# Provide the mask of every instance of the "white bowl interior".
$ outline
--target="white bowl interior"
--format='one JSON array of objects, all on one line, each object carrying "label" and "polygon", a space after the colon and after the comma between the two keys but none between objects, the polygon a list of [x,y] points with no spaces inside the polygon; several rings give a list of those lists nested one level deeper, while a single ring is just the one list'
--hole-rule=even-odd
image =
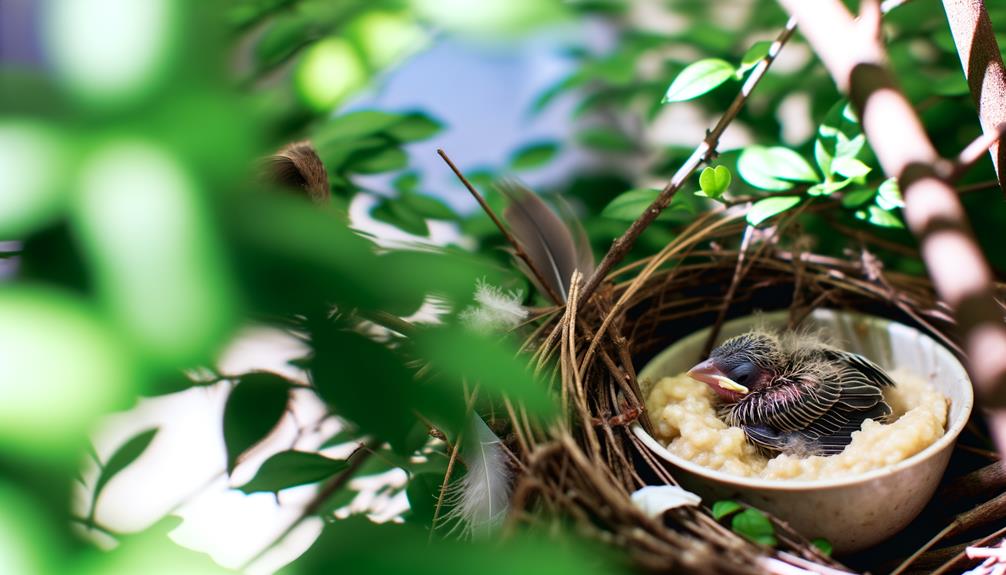
[{"label": "white bowl interior", "polygon": [[[943,437],[919,453],[895,465],[854,477],[811,481],[771,480],[745,478],[709,469],[693,463],[669,452],[638,427],[636,432],[648,446],[668,461],[693,473],[723,482],[753,487],[794,489],[833,486],[869,480],[899,468],[910,466],[940,451],[949,443],[953,442],[966,424],[973,406],[973,393],[971,383],[965,369],[950,351],[925,334],[911,327],[885,319],[859,314],[818,308],[805,320],[801,327],[820,331],[833,345],[864,355],[886,369],[907,371],[924,379],[950,399],[947,429]],[[678,341],[652,359],[638,375],[640,386],[645,398],[659,378],[682,373],[701,360],[702,349],[710,331],[708,327]],[[788,310],[739,318],[725,323],[716,343],[759,326],[774,328],[784,327],[788,319]]]}]

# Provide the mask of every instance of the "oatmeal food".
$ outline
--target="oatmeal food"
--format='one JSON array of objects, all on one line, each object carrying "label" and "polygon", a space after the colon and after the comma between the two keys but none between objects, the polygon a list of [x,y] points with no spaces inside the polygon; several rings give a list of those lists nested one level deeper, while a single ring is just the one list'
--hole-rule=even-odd
[{"label": "oatmeal food", "polygon": [[923,450],[942,436],[945,430],[948,408],[947,399],[925,381],[913,374],[895,370],[889,374],[897,384],[895,388],[885,390],[885,398],[893,411],[886,425],[867,419],[859,430],[853,433],[851,443],[841,453],[831,456],[799,456],[782,454],[769,458],[746,441],[744,432],[740,428],[727,426],[716,414],[716,397],[710,387],[683,374],[660,379],[653,387],[647,399],[647,405],[655,430],[655,436],[671,453],[708,468],[739,476],[765,479],[805,481],[853,476],[895,464]]}]

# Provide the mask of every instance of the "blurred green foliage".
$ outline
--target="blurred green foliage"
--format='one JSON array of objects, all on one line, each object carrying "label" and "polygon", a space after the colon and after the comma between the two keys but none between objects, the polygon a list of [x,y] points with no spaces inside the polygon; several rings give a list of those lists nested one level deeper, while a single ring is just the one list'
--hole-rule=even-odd
[{"label": "blurred green foliage", "polygon": [[[705,117],[722,113],[786,19],[773,1],[719,2],[483,0],[476,9],[458,0],[238,0],[198,3],[165,0],[47,0],[40,5],[46,67],[0,70],[0,239],[20,242],[2,257],[16,260],[17,276],[0,286],[0,549],[0,573],[215,573],[223,569],[167,540],[171,518],[142,534],[121,535],[113,553],[99,552],[80,537],[79,523],[96,530],[92,514],[104,486],[154,442],[157,430],[145,430],[117,448],[92,486],[91,517],[70,519],[68,499],[89,434],[102,414],[132,405],[138,398],[205,384],[179,376],[183,370],[211,364],[238,327],[252,321],[293,329],[312,349],[301,362],[318,396],[349,425],[331,444],[368,436],[390,446],[357,468],[314,453],[290,451],[274,455],[241,490],[269,491],[401,467],[409,473],[407,526],[328,521],[320,541],[286,572],[309,574],[345,568],[352,572],[488,572],[611,573],[617,564],[572,542],[555,545],[524,536],[502,545],[427,539],[448,455],[444,444],[428,445],[430,423],[455,439],[467,418],[466,389],[479,388],[476,410],[495,409],[504,393],[523,402],[535,418],[556,416],[547,381],[531,376],[510,341],[475,335],[456,326],[455,313],[469,304],[478,278],[499,286],[528,288],[499,249],[503,239],[484,213],[458,213],[437,198],[411,167],[408,145],[440,134],[444,123],[421,110],[343,110],[345,103],[394,65],[446,35],[516,38],[539,25],[601,22],[615,37],[603,50],[587,40],[564,49],[574,71],[536,98],[532,114],[567,96],[577,101],[570,122],[578,131],[572,142],[534,141],[511,153],[508,163],[468,173],[496,212],[504,211],[504,197],[487,184],[497,177],[540,169],[572,146],[599,158],[550,189],[567,197],[600,253],[657,195],[656,189],[691,151],[689,146],[664,144],[652,128],[670,106],[691,106]],[[801,218],[819,251],[840,255],[849,244],[833,223],[868,232],[894,244],[912,244],[902,225],[897,184],[883,178],[854,118],[812,56],[770,70],[739,117],[751,144],[725,152],[689,184],[638,243],[630,259],[655,252],[712,202],[752,201],[747,221],[760,226],[797,205],[841,199],[832,213]],[[942,11],[935,0],[915,0],[886,16],[892,64],[941,152],[952,156],[978,133],[978,125]],[[255,373],[237,378],[221,422],[230,470],[275,427],[296,385],[275,374]],[[257,161],[290,141],[308,138],[315,144],[331,178],[331,205],[316,206],[268,188],[256,175]],[[371,215],[415,236],[427,236],[431,220],[453,222],[480,245],[475,254],[456,247],[388,250],[348,226],[348,203],[360,193],[378,200]],[[1006,269],[1000,233],[1006,210],[994,190],[964,195],[979,237],[996,269]],[[803,98],[816,129],[785,142],[783,102]],[[768,545],[774,536],[763,515],[748,509],[734,516],[733,528]],[[450,308],[445,325],[416,327],[400,320],[433,300]],[[918,260],[880,248],[888,266],[921,274]],[[354,495],[343,488],[317,509],[327,519]],[[990,161],[982,161],[961,185],[993,180]],[[359,175],[394,174],[388,189],[367,189]],[[678,23],[665,29],[648,21],[643,3]],[[1006,6],[990,5],[1003,47]],[[797,37],[786,50],[807,54]],[[384,339],[372,337],[371,325],[384,326]]]}]

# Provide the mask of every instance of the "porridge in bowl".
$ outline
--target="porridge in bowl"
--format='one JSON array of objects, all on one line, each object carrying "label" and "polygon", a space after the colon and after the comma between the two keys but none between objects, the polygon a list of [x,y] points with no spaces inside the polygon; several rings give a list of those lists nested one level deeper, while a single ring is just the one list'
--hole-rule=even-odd
[{"label": "porridge in bowl", "polygon": [[740,427],[731,427],[717,416],[716,395],[709,386],[684,374],[662,378],[654,384],[647,399],[647,408],[654,426],[655,438],[672,453],[707,468],[743,477],[783,480],[808,481],[853,476],[892,465],[921,451],[939,439],[945,432],[948,408],[947,399],[924,380],[909,372],[894,370],[889,374],[897,386],[884,390],[884,398],[893,410],[888,423],[881,423],[868,419],[852,436],[852,442],[839,454],[828,456],[767,455],[748,442]]}]

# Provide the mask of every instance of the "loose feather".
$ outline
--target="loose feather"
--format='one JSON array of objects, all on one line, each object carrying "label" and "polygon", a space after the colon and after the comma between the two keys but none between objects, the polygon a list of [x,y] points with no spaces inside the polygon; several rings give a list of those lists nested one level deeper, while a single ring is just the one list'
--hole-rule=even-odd
[{"label": "loose feather", "polygon": [[467,469],[465,476],[451,486],[444,501],[452,508],[444,517],[445,524],[452,524],[450,533],[459,532],[462,537],[484,538],[492,534],[505,518],[509,505],[511,486],[511,473],[501,441],[477,414],[472,414],[468,435],[460,451],[460,456]]},{"label": "loose feather", "polygon": [[528,256],[533,266],[541,275],[545,285],[541,286],[531,270],[524,270],[542,292],[554,294],[561,300],[555,303],[564,303],[568,296],[569,284],[574,270],[579,269],[585,275],[593,270],[593,255],[589,253],[589,244],[581,228],[579,237],[575,238],[572,231],[554,211],[530,190],[512,181],[505,181],[498,184],[498,188],[511,202],[503,214],[514,236]]}]

